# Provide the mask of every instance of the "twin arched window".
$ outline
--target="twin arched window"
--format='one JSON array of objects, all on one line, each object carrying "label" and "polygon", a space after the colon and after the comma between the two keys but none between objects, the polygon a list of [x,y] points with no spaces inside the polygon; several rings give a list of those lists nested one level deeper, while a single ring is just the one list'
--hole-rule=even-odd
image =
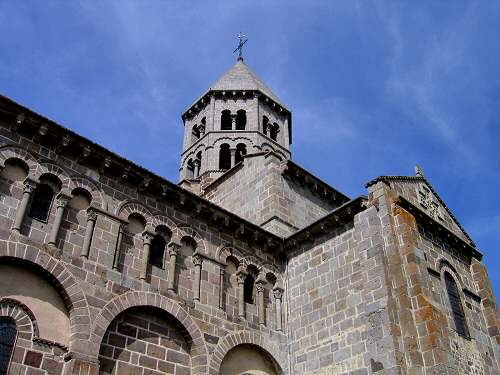
[{"label": "twin arched window", "polygon": [[17,334],[17,330],[15,322],[9,318],[0,318],[0,375],[6,375],[8,370]]},{"label": "twin arched window", "polygon": [[[233,130],[233,116],[230,110],[223,110],[221,113],[221,130]],[[235,118],[235,130],[245,130],[247,121],[246,111],[241,109],[237,111]]]},{"label": "twin arched window", "polygon": [[152,265],[163,269],[164,256],[165,250],[167,243],[164,237],[160,234],[156,234],[153,238],[151,242],[149,262]]},{"label": "twin arched window", "polygon": [[455,281],[451,274],[445,271],[444,276],[448,297],[451,308],[452,315],[454,320],[455,326],[457,332],[460,336],[468,338],[469,336],[469,332],[467,326],[464,312],[463,307],[461,301],[459,290]]}]

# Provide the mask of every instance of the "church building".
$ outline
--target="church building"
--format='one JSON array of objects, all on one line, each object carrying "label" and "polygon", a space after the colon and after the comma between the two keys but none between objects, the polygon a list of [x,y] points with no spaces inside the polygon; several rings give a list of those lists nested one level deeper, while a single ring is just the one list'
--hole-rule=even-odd
[{"label": "church building", "polygon": [[292,112],[240,56],[234,65],[192,103],[182,115],[184,135],[179,184],[167,180],[2,95],[0,101],[0,375],[291,375],[500,374],[500,316],[494,292],[480,251],[419,167],[414,176],[380,176],[366,183],[366,195],[351,198],[295,163],[291,151],[293,129]]}]

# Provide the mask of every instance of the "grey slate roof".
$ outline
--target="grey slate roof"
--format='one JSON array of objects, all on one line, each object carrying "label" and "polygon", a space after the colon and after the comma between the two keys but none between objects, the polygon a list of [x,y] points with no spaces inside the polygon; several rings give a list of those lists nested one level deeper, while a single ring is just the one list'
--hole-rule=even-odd
[{"label": "grey slate roof", "polygon": [[278,104],[286,108],[286,107],[278,97],[256,74],[248,65],[246,65],[242,59],[238,59],[236,63],[217,80],[209,89],[209,91],[234,91],[239,90],[244,91],[257,90],[266,95]]}]

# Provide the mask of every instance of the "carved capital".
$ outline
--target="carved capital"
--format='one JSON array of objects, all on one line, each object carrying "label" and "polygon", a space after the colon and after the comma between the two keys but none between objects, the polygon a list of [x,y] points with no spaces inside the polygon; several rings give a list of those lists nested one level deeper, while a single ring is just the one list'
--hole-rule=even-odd
[{"label": "carved capital", "polygon": [[203,261],[203,257],[201,255],[197,254],[194,254],[192,258],[193,264],[196,266],[202,266]]},{"label": "carved capital", "polygon": [[23,192],[31,194],[34,190],[36,188],[37,184],[36,182],[30,179],[26,179],[24,182],[24,188]]},{"label": "carved capital", "polygon": [[71,199],[72,198],[64,194],[59,194],[56,199],[56,206],[59,207],[65,207]]},{"label": "carved capital", "polygon": [[145,231],[142,233],[143,241],[146,244],[150,244],[154,236],[153,234],[148,231]]},{"label": "carved capital", "polygon": [[237,272],[236,274],[236,278],[237,282],[239,285],[244,284],[245,279],[246,277],[246,273],[242,272]]},{"label": "carved capital", "polygon": [[283,295],[284,290],[281,288],[277,288],[273,289],[273,295],[276,300],[281,300]]},{"label": "carved capital", "polygon": [[265,284],[262,282],[256,282],[255,285],[256,290],[259,294],[260,293],[264,292],[265,287],[264,289]]},{"label": "carved capital", "polygon": [[169,242],[167,246],[167,249],[169,256],[177,256],[181,247],[181,245],[175,242]]},{"label": "carved capital", "polygon": [[193,162],[195,166],[199,167],[201,165],[201,161],[199,159],[195,159],[197,160],[193,160],[195,161]]},{"label": "carved capital", "polygon": [[92,208],[88,208],[86,212],[87,216],[87,221],[96,221],[97,219],[97,211]]}]

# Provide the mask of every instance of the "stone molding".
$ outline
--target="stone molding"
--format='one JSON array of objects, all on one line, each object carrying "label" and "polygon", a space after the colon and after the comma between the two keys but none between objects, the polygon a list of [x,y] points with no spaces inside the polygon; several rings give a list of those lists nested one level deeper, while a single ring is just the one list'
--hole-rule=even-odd
[{"label": "stone molding", "polygon": [[126,293],[114,298],[103,307],[99,314],[95,319],[91,334],[91,346],[92,354],[97,358],[104,334],[111,323],[118,315],[130,308],[144,306],[157,308],[164,311],[176,319],[178,327],[181,332],[190,346],[190,352],[192,363],[193,374],[206,374],[206,367],[208,363],[208,353],[202,333],[198,326],[185,310],[177,303],[170,299],[159,294],[150,292],[133,291]]},{"label": "stone molding", "polygon": [[269,355],[271,356],[279,367],[278,372],[279,375],[283,375],[287,373],[288,366],[286,361],[280,354],[282,352],[277,345],[273,344],[269,338],[265,338],[259,333],[246,330],[244,331],[240,331],[225,336],[220,340],[211,357],[209,369],[209,375],[220,375],[220,367],[224,358],[229,351],[239,345],[247,344],[254,345],[265,351]]}]

